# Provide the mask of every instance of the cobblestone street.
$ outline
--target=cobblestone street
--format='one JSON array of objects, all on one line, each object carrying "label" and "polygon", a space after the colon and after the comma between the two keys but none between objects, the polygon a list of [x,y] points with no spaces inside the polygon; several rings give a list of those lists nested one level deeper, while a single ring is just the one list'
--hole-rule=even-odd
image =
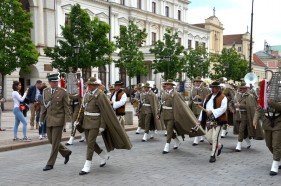
[{"label": "cobblestone street", "polygon": [[[208,162],[210,153],[209,146],[206,142],[201,143],[197,146],[192,146],[193,139],[185,139],[178,150],[171,149],[169,154],[163,155],[162,152],[165,142],[164,131],[159,132],[156,138],[147,142],[141,142],[142,134],[137,135],[132,131],[128,133],[133,145],[132,150],[115,150],[110,153],[110,158],[106,166],[102,168],[99,167],[99,158],[95,153],[92,165],[92,169],[90,173],[84,176],[79,176],[78,173],[83,167],[85,161],[86,147],[85,143],[81,143],[77,142],[70,148],[73,152],[67,165],[63,164],[64,159],[59,155],[53,170],[45,172],[42,171],[49,156],[51,145],[44,145],[4,152],[0,153],[1,170],[0,171],[0,185],[139,185],[238,185],[280,185],[280,175],[273,177],[269,176],[272,158],[263,141],[253,141],[251,149],[242,148],[242,153],[235,152],[236,136],[230,135],[223,139],[224,148],[221,155],[217,158],[217,162],[213,163]],[[98,137],[98,142],[104,148],[101,137]]]}]

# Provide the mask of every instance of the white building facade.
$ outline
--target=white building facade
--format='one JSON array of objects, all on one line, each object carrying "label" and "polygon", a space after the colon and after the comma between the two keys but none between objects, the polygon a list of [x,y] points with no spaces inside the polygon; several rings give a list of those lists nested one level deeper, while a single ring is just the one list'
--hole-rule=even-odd
[{"label": "white building facade", "polygon": [[[30,66],[31,74],[24,74],[18,69],[5,79],[6,85],[4,94],[7,99],[11,98],[11,85],[13,80],[20,80],[25,87],[35,84],[36,80],[39,79],[46,81],[47,74],[56,70],[51,68],[51,60],[44,55],[43,49],[46,47],[54,47],[58,40],[62,38],[61,33],[60,25],[64,25],[71,10],[72,5],[79,3],[81,7],[87,11],[91,18],[97,16],[102,21],[108,23],[111,27],[111,31],[109,35],[110,40],[114,42],[114,37],[119,35],[120,26],[127,26],[130,19],[133,20],[138,26],[141,29],[145,28],[148,35],[146,39],[145,46],[140,49],[144,52],[145,60],[150,73],[146,76],[141,76],[132,79],[132,84],[136,84],[140,82],[150,81],[154,81],[159,88],[161,81],[161,74],[154,74],[151,66],[154,56],[150,54],[149,50],[157,40],[162,39],[166,29],[171,29],[178,32],[181,44],[186,48],[195,48],[195,45],[202,44],[209,49],[210,37],[210,30],[205,28],[198,27],[188,24],[188,19],[187,15],[189,0],[90,0],[20,0],[23,4],[24,8],[32,13],[32,20],[34,27],[31,32],[32,38],[40,54],[38,64]],[[117,68],[113,62],[112,64],[103,67],[91,69],[91,75],[100,78],[105,85],[112,84],[118,80],[123,80],[128,87],[128,78],[124,70]],[[117,53],[113,53],[113,59],[117,57]]]}]

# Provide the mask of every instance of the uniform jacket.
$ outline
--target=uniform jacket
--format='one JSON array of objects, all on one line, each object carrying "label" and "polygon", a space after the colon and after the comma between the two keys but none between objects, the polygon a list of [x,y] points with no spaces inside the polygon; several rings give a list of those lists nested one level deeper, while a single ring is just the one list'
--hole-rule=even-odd
[{"label": "uniform jacket", "polygon": [[[87,129],[92,128],[97,128],[98,126],[106,129],[102,134],[103,139],[108,152],[115,149],[131,149],[132,145],[125,131],[119,122],[114,112],[106,95],[102,92],[97,90],[93,95],[87,93],[84,97],[84,105],[85,107],[83,112],[82,110],[82,116],[80,120],[81,122],[83,119],[83,128]],[[101,116],[86,116],[83,114],[85,111],[90,112],[99,112]]]},{"label": "uniform jacket", "polygon": [[244,109],[246,110],[246,114],[244,110],[244,113],[241,112],[241,116],[243,117],[240,118],[239,110],[236,110],[235,115],[235,121],[247,120],[247,126],[248,136],[253,138],[257,140],[262,140],[263,138],[263,133],[260,125],[259,124],[255,130],[252,124],[257,106],[257,102],[254,96],[253,95],[246,92],[243,96],[243,98],[241,94],[237,94],[236,97],[237,97],[235,103],[239,103],[240,104],[240,108],[238,109]]},{"label": "uniform jacket", "polygon": [[69,100],[68,95],[65,89],[58,87],[52,95],[51,92],[51,88],[45,88],[43,91],[43,104],[41,105],[41,109],[39,122],[43,122],[44,120],[44,116],[46,116],[46,119],[47,127],[58,126],[64,126],[66,122],[71,122],[71,119],[69,105]]},{"label": "uniform jacket", "polygon": [[[265,130],[275,131],[276,130],[281,130],[281,108],[281,104],[276,102],[273,102],[269,104],[269,108],[268,112],[263,109],[260,107],[257,108],[255,113],[254,120],[255,121],[256,121],[258,125],[260,125],[259,121],[261,121],[262,125],[262,128]],[[279,116],[275,117],[275,119],[272,118],[265,115],[265,114],[269,112],[274,112],[278,114],[280,114]],[[274,125],[272,128],[271,124],[271,119],[273,119]]]},{"label": "uniform jacket", "polygon": [[175,128],[178,134],[178,135],[182,135],[186,134],[190,136],[190,137],[197,136],[201,136],[205,134],[203,129],[200,127],[198,131],[194,134],[191,129],[197,125],[197,119],[189,107],[185,102],[178,92],[173,91],[169,94],[170,93],[164,93],[163,96],[164,106],[171,107],[174,109],[163,109],[162,114],[163,120],[174,120],[175,122]]},{"label": "uniform jacket", "polygon": [[[145,93],[141,93],[140,96],[140,100],[145,103],[142,104],[149,104],[152,106],[142,106],[140,109],[140,114],[147,114],[152,113],[151,124],[151,130],[162,130],[162,127],[160,121],[156,119],[156,117],[158,110],[158,105],[159,105],[157,96],[150,90],[147,95]],[[139,117],[142,118],[140,125],[142,129],[143,128],[144,130],[145,124],[144,117]]]},{"label": "uniform jacket", "polygon": [[[203,105],[204,98],[210,93],[210,90],[204,87],[194,88],[196,87],[194,87],[191,92],[191,95],[189,105],[192,111],[195,115],[195,116],[199,116],[199,115],[201,111],[201,110],[198,106],[198,103],[200,103],[199,105]],[[198,95],[202,98],[198,99],[195,99],[195,96]]]}]

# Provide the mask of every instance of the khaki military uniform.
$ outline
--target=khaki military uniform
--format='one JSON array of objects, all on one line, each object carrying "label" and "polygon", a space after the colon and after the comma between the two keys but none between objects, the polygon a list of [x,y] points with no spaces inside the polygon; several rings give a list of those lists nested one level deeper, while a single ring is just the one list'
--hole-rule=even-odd
[{"label": "khaki military uniform", "polygon": [[[72,127],[71,134],[73,134],[74,130],[74,122],[77,120],[79,111],[81,106],[81,101],[82,99],[79,94],[69,94],[70,104],[70,108],[72,116]],[[83,130],[82,125],[77,125],[76,128],[80,133],[83,133],[84,132],[84,128]]]},{"label": "khaki military uniform", "polygon": [[141,116],[139,117],[143,119],[142,120],[141,126],[145,129],[145,133],[149,133],[149,130],[153,131],[156,130],[161,130],[162,128],[159,121],[157,119],[156,121],[156,116],[158,109],[158,100],[155,94],[150,90],[151,91],[141,93],[140,98],[141,103],[142,101],[142,106],[140,109]]},{"label": "khaki military uniform", "polygon": [[235,112],[234,117],[235,123],[233,124],[237,125],[238,129],[239,129],[238,136],[238,141],[241,142],[248,137],[251,139],[252,138],[258,139],[259,137],[255,135],[256,133],[253,128],[252,124],[255,110],[257,106],[257,103],[254,97],[250,94],[246,92],[243,95],[239,93],[236,94],[233,103],[239,103],[240,105],[240,107],[239,108],[235,108],[233,105],[232,109],[235,109]]},{"label": "khaki military uniform", "polygon": [[[233,126],[233,114],[232,110],[233,111],[231,106],[230,106],[232,101],[233,101],[235,94],[235,90],[230,88],[225,88],[223,92],[223,93],[227,98],[228,107],[227,108],[227,124]],[[223,125],[223,129],[222,127],[223,130],[227,130],[227,125]]]},{"label": "khaki military uniform", "polygon": [[40,123],[44,121],[44,119],[46,119],[47,129],[47,133],[49,142],[52,144],[52,149],[49,160],[48,159],[47,165],[54,165],[57,157],[58,151],[64,157],[70,154],[72,152],[59,142],[61,142],[61,141],[63,126],[64,126],[66,122],[70,122],[71,120],[70,114],[68,94],[67,94],[66,90],[59,87],[55,89],[54,93],[51,93],[51,88],[47,88],[43,90],[43,104],[41,108],[40,118],[39,121]]},{"label": "khaki military uniform", "polygon": [[93,154],[95,151],[98,155],[99,154],[103,151],[102,150],[96,142],[96,139],[99,133],[99,128],[105,128],[105,123],[102,116],[101,115],[100,106],[99,108],[100,99],[107,99],[105,95],[104,96],[100,96],[100,94],[104,94],[97,89],[96,89],[94,93],[95,94],[89,93],[87,93],[84,97],[84,111],[82,112],[82,116],[80,120],[85,131],[86,140],[87,144],[87,151],[86,160],[92,161]]},{"label": "khaki military uniform", "polygon": [[[192,111],[196,117],[197,118],[199,117],[201,110],[198,106],[198,105],[203,106],[203,102],[205,98],[210,92],[210,90],[204,87],[194,87],[191,92],[191,99],[189,105]],[[198,95],[201,97],[199,98],[195,98],[196,95]]]},{"label": "khaki military uniform", "polygon": [[261,121],[264,132],[265,139],[266,145],[272,154],[273,156],[273,160],[276,161],[280,161],[281,157],[281,104],[276,102],[273,102],[269,104],[269,108],[271,108],[267,111],[266,111],[259,107],[257,108],[254,119],[258,124],[259,126],[259,120]]}]

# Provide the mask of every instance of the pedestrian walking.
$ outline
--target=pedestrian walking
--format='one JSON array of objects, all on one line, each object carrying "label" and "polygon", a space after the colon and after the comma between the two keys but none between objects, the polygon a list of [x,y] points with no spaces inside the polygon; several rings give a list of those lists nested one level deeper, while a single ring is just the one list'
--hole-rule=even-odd
[{"label": "pedestrian walking", "polygon": [[61,142],[63,127],[66,122],[71,122],[70,112],[69,105],[69,100],[68,95],[65,89],[58,87],[58,81],[60,81],[59,74],[55,73],[56,74],[51,74],[47,77],[50,85],[50,87],[44,89],[43,94],[43,105],[41,109],[39,124],[42,125],[46,116],[47,132],[48,139],[52,147],[49,159],[46,166],[43,169],[43,171],[47,171],[53,169],[57,157],[58,151],[65,159],[63,164],[67,164],[70,156],[72,152],[59,142]]},{"label": "pedestrian walking", "polygon": [[22,87],[20,82],[18,81],[14,81],[12,86],[13,90],[12,95],[14,103],[14,105],[13,112],[15,117],[14,132],[14,141],[18,141],[21,140],[17,137],[18,127],[20,123],[20,121],[23,125],[22,132],[23,132],[23,136],[22,140],[26,142],[32,141],[31,140],[31,139],[27,137],[27,122],[23,112],[27,109],[26,105],[24,104],[23,103],[27,95],[28,89],[27,87],[26,91],[25,91],[23,96],[21,96],[19,92],[20,92],[21,88]]},{"label": "pedestrian walking", "polygon": [[34,85],[30,87],[26,97],[28,99],[29,103],[29,107],[31,115],[30,120],[30,130],[34,130],[35,128],[38,129],[39,127],[38,123],[36,123],[36,126],[34,128],[34,121],[36,118],[37,112],[38,114],[38,108],[37,110],[39,104],[38,101],[38,97],[40,94],[40,90],[42,85],[42,81],[41,80],[37,80],[35,85]]}]

